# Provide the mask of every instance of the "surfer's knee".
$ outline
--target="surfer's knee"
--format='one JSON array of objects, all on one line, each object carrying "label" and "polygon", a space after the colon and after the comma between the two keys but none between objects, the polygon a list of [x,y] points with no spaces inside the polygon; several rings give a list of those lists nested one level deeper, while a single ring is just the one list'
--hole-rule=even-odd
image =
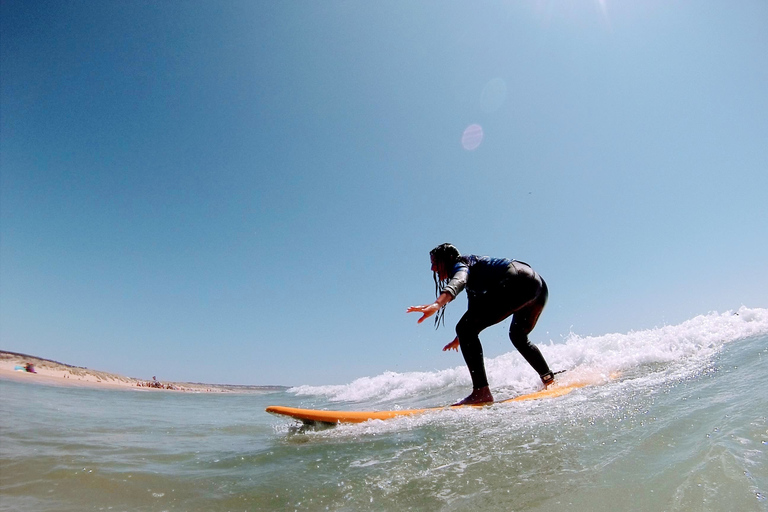
[{"label": "surfer's knee", "polygon": [[509,336],[510,340],[517,350],[523,352],[531,346],[531,343],[528,337],[528,332],[524,329],[519,328],[513,324],[510,328],[509,332]]},{"label": "surfer's knee", "polygon": [[464,316],[457,324],[455,330],[461,344],[462,340],[468,340],[478,335],[478,331],[473,327],[471,322]]}]

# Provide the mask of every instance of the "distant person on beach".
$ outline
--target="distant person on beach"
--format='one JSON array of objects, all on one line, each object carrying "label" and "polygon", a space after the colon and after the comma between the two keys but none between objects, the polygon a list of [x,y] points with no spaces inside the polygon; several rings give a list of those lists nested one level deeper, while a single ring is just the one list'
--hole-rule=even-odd
[{"label": "distant person on beach", "polygon": [[515,347],[539,375],[544,385],[548,387],[554,380],[554,376],[538,348],[529,341],[528,336],[535,326],[548,298],[547,284],[528,264],[520,261],[472,255],[461,255],[457,248],[450,244],[443,244],[430,251],[431,267],[435,283],[437,300],[431,304],[409,307],[406,311],[422,313],[419,323],[436,314],[435,323],[436,327],[443,321],[444,309],[463,289],[467,290],[468,308],[456,326],[456,338],[444,347],[444,351],[460,348],[469,370],[473,385],[473,392],[455,405],[466,405],[492,403],[493,398],[488,385],[479,333],[489,326],[494,325],[513,315],[509,331],[509,337]]},{"label": "distant person on beach", "polygon": [[35,368],[33,364],[31,363],[26,363],[25,366],[25,371],[29,373],[37,373]]}]

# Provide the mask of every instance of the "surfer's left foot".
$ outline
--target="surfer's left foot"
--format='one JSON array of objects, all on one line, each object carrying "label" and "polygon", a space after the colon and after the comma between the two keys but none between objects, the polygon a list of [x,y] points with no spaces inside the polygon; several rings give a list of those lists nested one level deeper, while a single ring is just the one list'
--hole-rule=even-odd
[{"label": "surfer's left foot", "polygon": [[480,405],[491,404],[494,400],[492,395],[488,386],[473,390],[472,394],[467,397],[459,402],[452,405],[456,406],[463,405]]}]

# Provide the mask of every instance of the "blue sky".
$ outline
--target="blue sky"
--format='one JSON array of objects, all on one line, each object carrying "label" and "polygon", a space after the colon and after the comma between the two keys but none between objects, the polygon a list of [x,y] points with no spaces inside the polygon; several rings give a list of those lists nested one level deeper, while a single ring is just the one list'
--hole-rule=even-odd
[{"label": "blue sky", "polygon": [[[463,252],[515,258],[531,263],[548,281],[551,299],[532,337],[535,343],[559,343],[571,332],[583,335],[640,330],[742,306],[768,307],[768,3],[761,1],[623,1],[601,0],[474,2],[37,1],[1,0],[0,9],[0,348],[137,377],[242,384],[335,384],[386,371],[426,371],[463,365],[460,355],[441,353],[466,305],[464,297],[448,306],[445,331],[418,324],[404,309],[435,298],[427,251],[449,240]],[[482,337],[488,358],[513,350],[503,325],[488,329]],[[462,133],[474,124],[474,138],[462,140]]]}]

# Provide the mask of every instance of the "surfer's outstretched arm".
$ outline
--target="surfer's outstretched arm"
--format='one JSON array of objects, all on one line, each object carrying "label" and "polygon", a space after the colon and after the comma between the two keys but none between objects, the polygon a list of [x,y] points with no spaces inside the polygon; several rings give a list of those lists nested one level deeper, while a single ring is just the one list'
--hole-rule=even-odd
[{"label": "surfer's outstretched arm", "polygon": [[424,314],[418,321],[418,323],[422,323],[426,319],[432,316],[448,303],[452,301],[454,296],[447,292],[442,292],[436,301],[431,304],[416,306],[412,306],[407,309],[407,313],[414,312],[419,312]]}]

